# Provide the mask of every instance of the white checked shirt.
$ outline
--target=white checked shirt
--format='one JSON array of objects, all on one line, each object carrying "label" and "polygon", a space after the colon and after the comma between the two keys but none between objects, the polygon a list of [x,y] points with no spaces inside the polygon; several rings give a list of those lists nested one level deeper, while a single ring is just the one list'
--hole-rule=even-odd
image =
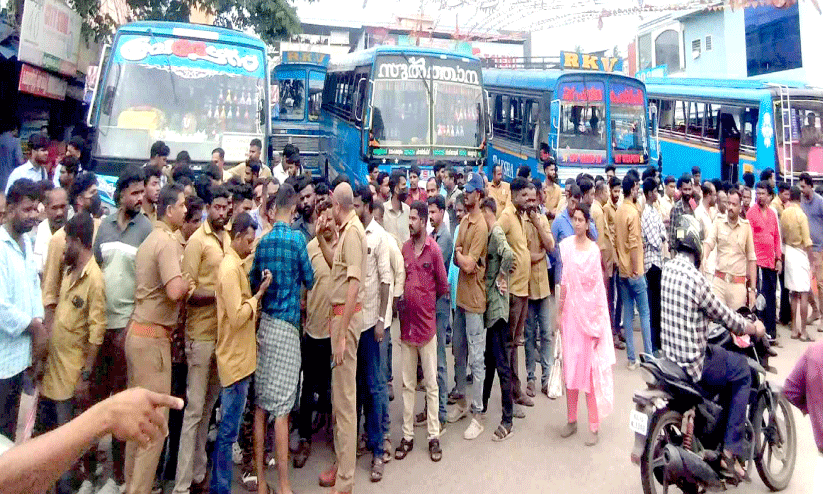
[{"label": "white checked shirt", "polygon": [[644,246],[644,259],[645,271],[648,271],[651,266],[655,265],[662,268],[663,264],[663,245],[667,238],[667,233],[663,223],[661,214],[657,208],[653,207],[644,208],[641,220],[641,227],[642,239]]},{"label": "white checked shirt", "polygon": [[375,326],[379,317],[380,301],[380,285],[386,283],[390,288],[389,298],[391,298],[391,286],[393,282],[393,273],[391,265],[391,251],[388,242],[389,237],[385,230],[373,219],[365,229],[367,249],[363,304],[364,331]]},{"label": "white checked shirt", "polygon": [[662,270],[661,291],[661,340],[662,350],[666,357],[681,366],[696,382],[701,379],[710,320],[737,334],[743,334],[747,324],[744,318],[724,305],[714,293],[709,282],[697,269],[686,254],[677,254],[673,259],[665,264]]}]

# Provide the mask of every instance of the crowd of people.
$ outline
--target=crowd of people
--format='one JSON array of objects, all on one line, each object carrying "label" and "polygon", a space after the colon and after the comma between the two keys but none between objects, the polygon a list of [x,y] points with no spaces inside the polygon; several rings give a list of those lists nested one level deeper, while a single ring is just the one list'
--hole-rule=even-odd
[{"label": "crowd of people", "polygon": [[[489,438],[502,442],[516,432],[514,418],[524,419],[538,394],[557,399],[556,386],[564,386],[569,419],[558,435],[566,439],[577,432],[579,393],[585,394],[588,414],[587,446],[597,445],[599,426],[614,407],[612,371],[618,351],[625,350],[630,371],[639,367],[633,334],[636,309],[644,354],[664,353],[686,367],[692,362],[673,351],[671,309],[661,299],[682,216],[694,216],[702,244],[699,265],[717,299],[734,311],[744,306],[759,310],[769,337],[759,339],[767,352],[780,345],[776,322],[791,323],[793,338],[812,342],[809,329],[823,309],[823,199],[813,191],[811,177],[801,174],[798,187],[775,183],[773,171],[765,171],[754,188],[700,179],[700,172],[661,179],[656,169],[628,170],[621,179],[610,165],[602,177],[582,174],[561,186],[547,145],[541,147],[543,182],[523,166],[511,182],[504,181],[502,166],[484,172],[437,163],[429,180],[417,166],[385,172],[373,163],[362,181],[339,174],[332,182],[302,172],[299,149],[289,144],[273,169],[260,162],[261,142],[251,141],[247,160],[227,169],[222,149],[214,149],[212,163],[195,176],[183,151],[169,164],[169,147],[159,140],[151,147],[148,164],[123,168],[112,195],[117,209],[105,216],[93,173],[77,166],[77,157],[68,156],[48,172],[40,139],[33,135],[31,159],[9,174],[0,211],[0,369],[0,433],[16,437],[21,393],[38,394],[34,435],[48,434],[117,392],[137,387],[186,399],[183,410],[162,409],[166,440],[147,430],[112,439],[110,459],[91,451],[57,482],[57,492],[149,493],[173,479],[175,493],[232,492],[234,461],[240,463],[245,488],[267,494],[266,467],[276,465],[279,493],[291,493],[289,465],[303,469],[312,451],[312,437],[323,428],[333,431],[335,462],[319,475],[319,484],[340,493],[352,492],[357,455],[372,454],[370,480],[379,483],[390,460],[402,460],[414,449],[415,427],[425,427],[429,459],[442,460],[441,433],[467,418],[462,438],[475,441],[486,432],[488,404],[497,374],[503,414]],[[400,441],[393,446],[390,404],[395,398],[392,351],[399,342],[403,408]],[[216,423],[216,438],[209,458],[207,445],[211,423]],[[424,392],[423,411],[415,415],[417,390]],[[556,345],[562,351],[562,372],[555,369]],[[399,339],[392,341],[393,320],[399,320]],[[295,429],[300,441],[290,449],[289,436]],[[448,369],[447,348],[452,347],[453,369]],[[699,363],[692,377],[701,380]],[[267,441],[273,423],[273,446]]]}]

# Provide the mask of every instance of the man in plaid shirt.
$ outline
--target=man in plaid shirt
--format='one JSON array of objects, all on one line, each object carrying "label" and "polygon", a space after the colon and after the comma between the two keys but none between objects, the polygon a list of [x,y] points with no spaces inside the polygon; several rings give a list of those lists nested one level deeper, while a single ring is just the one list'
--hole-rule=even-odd
[{"label": "man in plaid shirt", "polygon": [[[641,219],[641,230],[644,249],[644,265],[649,297],[651,336],[654,349],[660,349],[660,289],[663,261],[663,247],[668,238],[661,214],[657,207],[645,207]],[[646,178],[643,184],[643,191],[647,206],[654,206],[658,200],[657,189],[657,180],[653,178]]]},{"label": "man in plaid shirt", "polygon": [[[706,391],[722,394],[720,403],[729,403],[727,427],[724,439],[724,454],[727,467],[731,462],[732,457],[741,458],[745,456],[743,435],[747,405],[750,392],[751,377],[745,355],[729,352],[718,346],[708,344],[707,337],[710,319],[738,335],[746,333],[762,336],[765,330],[761,322],[751,323],[724,305],[713,292],[710,283],[700,274],[699,265],[702,255],[702,245],[699,222],[692,216],[683,215],[673,230],[675,234],[673,241],[676,253],[674,258],[665,264],[662,271],[661,290],[661,342],[664,356],[678,364],[697,383]],[[734,472],[740,477],[744,472],[743,467],[736,463]]]}]

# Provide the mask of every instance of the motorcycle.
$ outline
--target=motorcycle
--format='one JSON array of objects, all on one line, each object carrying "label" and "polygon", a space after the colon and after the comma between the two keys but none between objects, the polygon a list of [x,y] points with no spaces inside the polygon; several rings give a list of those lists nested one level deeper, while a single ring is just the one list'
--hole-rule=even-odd
[{"label": "motorcycle", "polygon": [[[644,494],[669,493],[669,487],[675,487],[687,494],[724,490],[739,483],[740,478],[726,474],[721,464],[726,421],[724,407],[715,396],[699,387],[680,366],[670,360],[642,354],[640,369],[648,388],[634,392],[635,409],[630,412],[630,428],[636,437],[630,460],[640,466]],[[789,402],[782,396],[780,387],[765,380],[766,370],[759,364],[759,354],[727,330],[710,339],[709,343],[746,356],[752,375],[752,381],[745,430],[746,454],[745,458],[746,478],[750,478],[753,464],[766,487],[774,491],[784,490],[790,482],[796,459],[796,427]]]}]

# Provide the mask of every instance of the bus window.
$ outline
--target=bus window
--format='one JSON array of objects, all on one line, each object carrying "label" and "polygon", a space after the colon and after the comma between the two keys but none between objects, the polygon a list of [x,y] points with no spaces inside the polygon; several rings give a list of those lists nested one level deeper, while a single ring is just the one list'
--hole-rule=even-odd
[{"label": "bus window", "polygon": [[674,102],[670,100],[660,100],[658,104],[658,121],[659,129],[670,132],[674,131]]},{"label": "bus window", "polygon": [[285,78],[279,80],[279,119],[284,120],[303,120],[305,113],[305,81],[301,78]]},{"label": "bus window", "polygon": [[443,81],[435,81],[433,85],[434,91],[434,103],[432,107],[434,118],[434,145],[451,146],[478,147],[482,142],[482,110],[483,92],[480,86],[461,84]]},{"label": "bus window", "polygon": [[759,109],[755,108],[747,108],[744,113],[742,125],[737,126],[741,129],[741,150],[753,154],[756,152]]},{"label": "bus window", "polygon": [[[797,173],[805,171],[819,173],[823,172],[823,123],[820,118],[823,114],[823,100],[792,100],[791,105],[792,114],[791,129],[791,137],[793,145],[793,171]],[[781,132],[775,132],[779,140],[783,137]]]},{"label": "bus window", "polygon": [[686,134],[686,128],[687,102],[681,101],[675,101],[674,104],[675,105],[674,118],[673,132],[679,134]]},{"label": "bus window", "polygon": [[317,121],[320,115],[322,99],[322,95],[324,86],[324,76],[322,72],[316,71],[311,71],[309,75],[309,121]]},{"label": "bus window", "polygon": [[642,160],[646,159],[648,150],[646,149],[647,135],[647,126],[644,96],[643,91],[637,87],[613,83],[610,88],[611,118],[611,130],[612,148],[616,151],[633,151],[632,155],[640,154]]},{"label": "bus window", "polygon": [[688,128],[687,132],[688,136],[700,139],[702,137],[703,123],[703,119],[705,112],[705,103],[689,102],[688,104]]},{"label": "bus window", "polygon": [[704,136],[705,140],[718,141],[718,122],[717,120],[720,108],[718,105],[707,104],[704,123]]},{"label": "bus window", "polygon": [[605,144],[603,128],[603,119],[605,111],[604,96],[604,84],[600,82],[571,82],[558,84],[558,94],[560,95],[561,103],[558,134],[558,148],[565,149],[605,150]]},{"label": "bus window", "polygon": [[528,113],[527,117],[528,123],[526,138],[525,144],[536,149],[539,143],[535,138],[540,118],[540,111],[539,102],[534,100],[527,100],[526,106]]},{"label": "bus window", "polygon": [[382,132],[376,134],[383,146],[420,145],[430,145],[429,132],[429,88],[426,82],[420,79],[412,80],[394,80],[378,79],[374,81],[373,103],[375,118],[379,113],[383,126]]}]

